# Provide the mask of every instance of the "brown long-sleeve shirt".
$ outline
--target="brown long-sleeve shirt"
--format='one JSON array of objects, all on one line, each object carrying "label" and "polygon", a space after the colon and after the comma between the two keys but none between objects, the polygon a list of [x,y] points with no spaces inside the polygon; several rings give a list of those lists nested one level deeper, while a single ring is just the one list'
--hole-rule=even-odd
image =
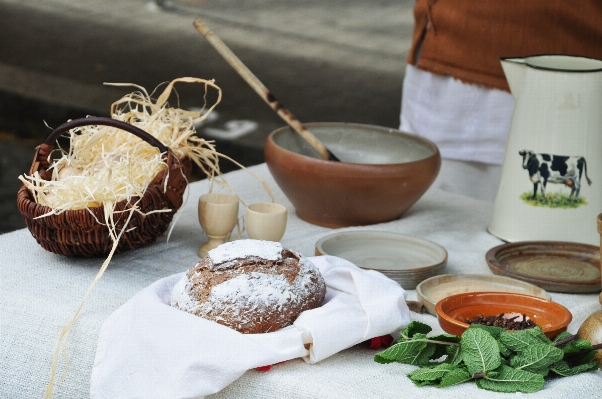
[{"label": "brown long-sleeve shirt", "polygon": [[559,54],[581,56],[602,59],[602,0],[417,0],[414,10],[415,22],[412,47],[407,62],[435,74],[451,76],[465,82],[510,91],[499,61],[500,57],[520,57],[542,54]]}]

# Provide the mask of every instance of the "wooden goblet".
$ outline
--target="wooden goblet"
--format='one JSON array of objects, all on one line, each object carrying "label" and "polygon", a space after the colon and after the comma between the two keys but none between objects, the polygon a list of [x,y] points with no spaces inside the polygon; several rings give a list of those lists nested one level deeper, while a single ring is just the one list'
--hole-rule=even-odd
[{"label": "wooden goblet", "polygon": [[232,230],[236,225],[238,218],[238,212],[239,200],[235,195],[218,193],[208,193],[200,196],[198,206],[198,216],[201,226],[210,240],[199,248],[198,254],[201,258],[205,257],[210,250],[220,245],[226,241]]}]

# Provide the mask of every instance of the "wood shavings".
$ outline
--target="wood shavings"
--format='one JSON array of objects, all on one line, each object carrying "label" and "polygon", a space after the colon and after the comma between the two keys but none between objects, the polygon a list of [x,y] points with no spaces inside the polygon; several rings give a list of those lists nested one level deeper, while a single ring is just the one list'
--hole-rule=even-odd
[{"label": "wood shavings", "polygon": [[[155,147],[133,135],[114,127],[104,126],[85,126],[70,131],[70,146],[68,150],[58,149],[60,157],[51,166],[53,173],[51,180],[45,180],[36,175],[19,177],[33,194],[36,202],[52,208],[51,214],[93,207],[106,203],[114,203],[137,196],[142,196],[152,179],[165,167],[165,163]],[[197,136],[194,125],[206,119],[221,100],[221,91],[215,82],[197,78],[184,77],[170,81],[155,102],[144,88],[133,84],[109,84],[117,86],[132,86],[140,90],[125,96],[111,105],[111,118],[129,123],[149,133],[171,149],[179,159],[188,158],[195,162],[212,183],[230,188],[222,178],[219,168],[219,157],[224,158],[244,169],[237,161],[217,152],[213,143]],[[217,101],[207,109],[206,103],[198,112],[169,107],[167,102],[176,82],[201,83],[205,88],[205,100],[210,88],[217,90]],[[262,180],[254,176],[263,186],[273,199],[272,193]]]},{"label": "wood shavings", "polygon": [[[132,134],[111,126],[85,126],[69,131],[70,147],[67,151],[61,148],[55,151],[59,156],[49,168],[53,171],[51,180],[45,180],[35,173],[31,176],[19,176],[33,194],[35,202],[52,208],[51,214],[115,203],[137,196],[141,197],[152,180],[166,165],[162,156],[156,148]],[[169,147],[179,159],[188,158],[200,166],[209,179],[220,175],[218,162],[219,156],[212,142],[195,136],[194,123],[205,119],[221,99],[221,90],[213,82],[195,78],[180,78],[170,82],[155,102],[145,89],[135,85],[140,91],[128,94],[111,106],[111,118],[129,123],[147,132]],[[169,107],[167,100],[176,82],[200,83],[205,85],[205,95],[210,87],[217,91],[217,101],[208,110],[204,107],[201,112],[186,111],[178,108]]]}]

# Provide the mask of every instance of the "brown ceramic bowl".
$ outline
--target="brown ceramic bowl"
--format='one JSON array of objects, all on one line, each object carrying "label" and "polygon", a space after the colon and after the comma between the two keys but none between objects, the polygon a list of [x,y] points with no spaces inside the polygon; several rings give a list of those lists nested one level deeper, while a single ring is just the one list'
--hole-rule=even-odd
[{"label": "brown ceramic bowl", "polygon": [[333,228],[379,223],[398,219],[421,197],[434,181],[439,171],[441,163],[439,150],[434,143],[414,135],[389,128],[367,125],[344,123],[309,123],[305,126],[343,162],[324,161],[314,149],[289,127],[283,127],[272,132],[266,141],[264,155],[268,167],[276,182],[294,206],[299,217],[307,222]]},{"label": "brown ceramic bowl", "polygon": [[448,333],[460,336],[469,326],[464,320],[473,319],[479,315],[484,317],[506,313],[516,312],[527,315],[536,325],[540,326],[545,335],[551,339],[565,330],[572,319],[572,315],[568,309],[557,303],[537,297],[523,294],[496,292],[470,292],[447,297],[437,302],[435,308],[440,326]]}]

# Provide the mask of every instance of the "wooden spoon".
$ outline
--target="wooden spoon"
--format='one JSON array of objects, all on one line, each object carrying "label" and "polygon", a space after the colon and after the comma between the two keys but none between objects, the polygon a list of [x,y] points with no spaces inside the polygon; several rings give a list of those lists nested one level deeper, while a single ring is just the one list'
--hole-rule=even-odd
[{"label": "wooden spoon", "polygon": [[239,74],[272,109],[291,127],[298,133],[326,160],[341,162],[340,160],[286,108],[277,100],[269,90],[215,34],[199,19],[195,19],[193,25],[208,41],[218,52]]}]

